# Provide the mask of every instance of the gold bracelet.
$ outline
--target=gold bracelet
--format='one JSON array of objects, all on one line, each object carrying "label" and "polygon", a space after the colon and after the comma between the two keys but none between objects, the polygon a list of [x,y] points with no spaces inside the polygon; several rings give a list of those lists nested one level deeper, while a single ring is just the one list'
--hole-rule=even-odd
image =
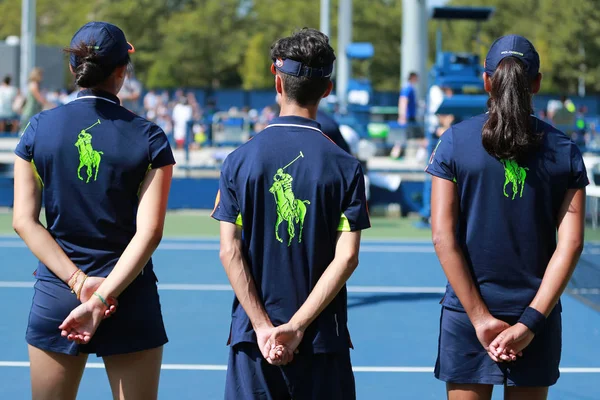
[{"label": "gold bracelet", "polygon": [[85,273],[84,276],[84,277],[82,282],[77,291],[76,296],[78,300],[80,299],[80,295],[85,281],[88,277]]},{"label": "gold bracelet", "polygon": [[79,274],[83,272],[81,269],[78,269],[71,279],[69,280],[68,285],[71,290],[72,293],[75,293],[74,288],[75,285],[77,281]]}]

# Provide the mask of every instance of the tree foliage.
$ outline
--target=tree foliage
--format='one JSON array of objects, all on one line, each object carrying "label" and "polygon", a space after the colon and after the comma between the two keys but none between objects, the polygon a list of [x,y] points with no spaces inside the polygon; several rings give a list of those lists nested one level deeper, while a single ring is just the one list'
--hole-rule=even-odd
[{"label": "tree foliage", "polygon": [[[104,20],[120,25],[137,50],[133,58],[138,78],[149,87],[242,87],[249,89],[272,87],[273,79],[270,71],[269,48],[276,39],[304,26],[319,27],[319,0],[289,1],[271,0],[37,0],[37,39],[40,44],[66,46],[77,29],[89,20]],[[435,55],[435,28],[442,23],[444,49],[450,51],[474,51],[484,58],[488,47],[499,36],[510,33],[522,34],[532,41],[540,53],[544,92],[576,92],[579,77],[584,76],[588,92],[600,92],[600,8],[595,0],[450,0],[450,5],[494,6],[496,11],[491,20],[481,24],[481,34],[477,42],[475,22],[435,22],[430,25],[430,63]],[[369,74],[376,90],[397,90],[399,86],[402,0],[353,0],[353,40],[374,43],[375,57],[369,64]],[[0,0],[0,40],[12,35],[20,36],[21,0]],[[331,42],[335,49],[337,44],[337,18],[338,0],[331,0]]]}]

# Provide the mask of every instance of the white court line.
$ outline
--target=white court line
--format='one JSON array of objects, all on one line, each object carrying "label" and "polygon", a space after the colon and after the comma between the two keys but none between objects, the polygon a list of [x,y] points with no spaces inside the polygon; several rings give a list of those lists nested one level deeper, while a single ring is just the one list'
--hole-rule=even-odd
[{"label": "white court line", "polygon": [[[415,287],[393,286],[355,286],[349,285],[347,289],[349,293],[396,293],[400,294],[405,293],[437,293],[441,294],[445,293],[445,287]],[[233,290],[229,284],[175,284],[158,284],[159,290],[184,291],[225,291],[229,292]],[[35,282],[25,281],[0,281],[0,288],[31,288]]]},{"label": "white court line", "polygon": [[[387,246],[373,245],[361,245],[360,252],[390,253],[435,253],[434,248],[430,245],[424,244],[422,245],[391,245]],[[208,243],[178,242],[163,242],[158,246],[158,250],[190,250],[195,251],[212,250],[216,251],[220,249],[220,246],[218,242]],[[8,241],[0,241],[0,248],[25,248],[27,247],[23,241],[10,240]]]},{"label": "white court line", "polygon": [[[382,245],[362,244],[360,248],[360,253],[435,253],[434,247],[430,244],[425,243],[413,245]],[[208,243],[178,242],[163,242],[158,246],[158,250],[179,250],[202,251],[218,251],[220,247],[218,242]],[[0,240],[0,248],[26,248],[25,242],[14,240]],[[583,255],[596,255],[600,254],[600,248],[584,248]]]},{"label": "white court line", "polygon": [[[413,293],[414,294],[444,294],[447,288],[443,287],[434,287],[418,286],[414,287],[408,286],[361,286],[349,285],[347,288],[348,293],[372,293],[405,294]],[[190,284],[167,283],[158,285],[159,290],[168,291],[222,291],[231,292],[233,288],[228,284]],[[30,288],[34,285],[34,281],[0,281],[0,288]],[[575,288],[573,289],[567,288],[565,293],[579,295],[600,295],[600,288]]]},{"label": "white court line", "polygon": [[[434,369],[431,367],[416,367],[394,366],[389,367],[369,366],[353,366],[353,372],[398,373],[432,373]],[[227,365],[193,364],[163,364],[161,367],[162,370],[191,370],[214,371],[227,371]],[[560,369],[560,373],[573,373],[577,374],[588,373],[600,373],[600,368],[565,367]],[[0,367],[15,368],[29,368],[29,362],[7,361],[0,361]],[[87,363],[85,368],[96,369],[104,369],[104,363]]]},{"label": "white court line", "polygon": [[[347,288],[348,293],[377,293],[400,294],[407,294],[411,293],[418,294],[445,294],[446,287],[406,286],[361,286],[349,285]],[[229,284],[190,284],[167,283],[158,285],[159,290],[176,291],[224,291],[229,292],[233,290]],[[31,288],[35,282],[32,281],[0,281],[0,288]],[[585,295],[596,295],[600,294],[600,288],[579,288],[571,289],[567,288],[566,292],[570,294]]]}]

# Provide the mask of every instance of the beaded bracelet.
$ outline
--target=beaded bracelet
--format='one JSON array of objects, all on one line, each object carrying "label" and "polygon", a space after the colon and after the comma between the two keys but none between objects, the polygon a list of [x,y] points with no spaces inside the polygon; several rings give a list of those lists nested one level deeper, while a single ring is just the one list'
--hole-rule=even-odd
[{"label": "beaded bracelet", "polygon": [[78,278],[79,274],[83,272],[81,269],[79,269],[73,273],[71,277],[67,282],[68,285],[71,290],[72,293],[76,293],[74,291],[74,286],[77,281],[77,276]]}]

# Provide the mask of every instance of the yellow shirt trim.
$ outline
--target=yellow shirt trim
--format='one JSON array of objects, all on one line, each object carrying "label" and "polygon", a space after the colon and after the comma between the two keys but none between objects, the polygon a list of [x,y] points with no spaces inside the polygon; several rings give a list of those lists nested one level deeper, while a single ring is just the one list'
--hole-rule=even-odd
[{"label": "yellow shirt trim", "polygon": [[351,228],[348,220],[346,216],[342,213],[340,221],[338,227],[337,231],[340,232],[350,232],[351,230]]}]

